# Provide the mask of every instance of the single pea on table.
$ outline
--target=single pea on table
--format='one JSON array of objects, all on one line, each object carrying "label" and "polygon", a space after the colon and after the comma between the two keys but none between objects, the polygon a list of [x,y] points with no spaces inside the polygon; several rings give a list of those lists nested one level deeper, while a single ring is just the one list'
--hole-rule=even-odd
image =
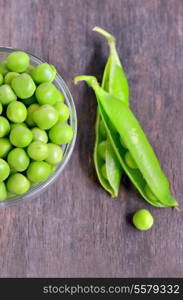
[{"label": "single pea on table", "polygon": [[23,194],[27,193],[32,186],[46,180],[56,170],[56,166],[62,161],[63,155],[62,145],[66,144],[71,142],[74,134],[73,130],[68,123],[70,112],[68,107],[64,102],[64,94],[55,86],[54,81],[56,74],[56,70],[54,66],[47,63],[43,63],[36,66],[31,65],[29,55],[22,51],[14,51],[7,56],[5,60],[0,62],[0,201],[4,201]]}]

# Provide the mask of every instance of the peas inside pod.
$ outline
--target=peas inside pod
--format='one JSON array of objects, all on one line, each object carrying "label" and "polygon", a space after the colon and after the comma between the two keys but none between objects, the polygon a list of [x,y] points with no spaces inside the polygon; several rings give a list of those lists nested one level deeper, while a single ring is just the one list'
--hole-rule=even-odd
[{"label": "peas inside pod", "polygon": [[[94,76],[85,75],[77,76],[74,80],[76,84],[80,81],[85,81],[94,91],[98,105],[96,127],[96,141],[94,151],[94,161],[98,177],[101,184],[112,196],[117,196],[121,177],[121,172],[117,180],[115,177],[115,172],[124,170],[127,175],[146,201],[154,206],[161,207],[173,207],[178,205],[176,199],[172,196],[169,182],[160,165],[160,163],[139,122],[133,113],[129,106],[128,99],[128,83],[116,50],[115,43],[115,37],[106,31],[99,27],[95,27],[94,30],[101,34],[107,39],[110,50],[110,54],[105,68],[101,87]],[[107,148],[110,147],[111,151],[109,153]]]},{"label": "peas inside pod", "polygon": [[0,201],[27,193],[32,186],[46,180],[55,171],[58,164],[62,161],[63,155],[62,145],[72,142],[73,134],[73,130],[68,123],[70,115],[70,111],[66,103],[64,103],[64,94],[55,86],[54,81],[56,74],[56,70],[54,66],[47,63],[43,63],[35,66],[31,65],[29,55],[22,51],[14,51],[7,56],[5,60],[0,62]]}]

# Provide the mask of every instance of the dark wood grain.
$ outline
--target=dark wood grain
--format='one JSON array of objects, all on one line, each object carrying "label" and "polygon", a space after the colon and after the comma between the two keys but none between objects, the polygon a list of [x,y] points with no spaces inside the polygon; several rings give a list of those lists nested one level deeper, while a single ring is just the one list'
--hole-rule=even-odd
[{"label": "dark wood grain", "polygon": [[[182,210],[152,208],[141,198],[128,181],[121,188],[119,199],[112,200],[98,184],[95,173],[92,159],[96,102],[93,92],[81,84],[75,87],[72,82],[74,76],[85,73],[97,75],[100,80],[108,53],[107,45],[101,37],[91,31],[95,24],[104,27],[117,37],[119,53],[129,80],[131,107],[140,120],[153,146],[172,185],[172,190],[181,205],[183,190],[182,178],[183,172],[183,95],[182,91],[183,75],[183,0],[170,1],[166,0],[68,0],[22,0],[16,1],[0,0],[0,44],[25,49],[55,65],[71,89],[77,108],[79,128],[76,146],[70,162],[58,180],[46,192],[36,199],[16,206],[0,209],[0,277],[106,277],[114,276],[129,277],[172,277],[183,276],[183,231],[182,226],[183,214]],[[136,210],[143,207],[150,209],[155,218],[155,225],[150,232],[139,232],[132,227],[128,217]]]}]

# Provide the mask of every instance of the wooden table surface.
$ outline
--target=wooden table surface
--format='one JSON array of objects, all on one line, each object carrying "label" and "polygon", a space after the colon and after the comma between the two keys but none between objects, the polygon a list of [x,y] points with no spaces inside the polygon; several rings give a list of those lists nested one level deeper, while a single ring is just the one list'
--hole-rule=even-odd
[{"label": "wooden table surface", "polygon": [[[181,209],[181,203],[183,191],[182,177],[183,173],[183,6],[183,0],[77,0],[22,0],[16,1],[0,0],[0,44],[24,49],[55,65],[69,86],[75,101],[78,117],[78,132],[77,141],[72,158],[61,176],[47,191],[35,199],[15,206],[0,209],[0,277],[160,277],[183,276],[183,213]],[[92,28],[97,25],[104,27],[117,37],[119,53],[129,80],[131,107],[139,119],[152,144],[171,183],[173,193],[180,203],[180,210],[153,208],[146,203],[127,180],[121,187],[118,199],[111,199],[100,186],[97,181],[92,159],[96,105],[94,94],[83,84],[74,87],[73,77],[79,74],[95,74],[100,80],[108,53],[108,49],[104,39],[92,32]],[[139,208],[148,208],[154,214],[155,226],[148,232],[139,232],[132,227],[129,221],[131,214]]]}]

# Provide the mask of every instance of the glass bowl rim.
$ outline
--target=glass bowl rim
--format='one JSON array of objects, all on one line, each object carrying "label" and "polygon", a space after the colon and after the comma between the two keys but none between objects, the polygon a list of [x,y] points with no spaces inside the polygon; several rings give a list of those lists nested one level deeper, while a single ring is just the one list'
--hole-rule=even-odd
[{"label": "glass bowl rim", "polygon": [[[2,201],[0,201],[0,207],[5,207],[10,206],[30,200],[37,196],[43,191],[45,191],[47,187],[55,181],[62,172],[63,171],[72,155],[76,140],[77,134],[77,116],[76,109],[72,95],[67,85],[58,72],[57,71],[56,77],[62,88],[67,99],[67,104],[69,105],[70,111],[70,124],[74,131],[73,139],[70,143],[66,145],[66,150],[65,148],[64,154],[66,153],[63,160],[59,165],[56,171],[52,174],[50,176],[46,181],[40,183],[39,182],[37,186],[31,188],[26,194],[18,196]],[[16,51],[22,51],[26,53],[30,56],[30,59],[32,59],[38,64],[47,62],[34,55],[26,50],[21,49],[17,48],[0,46],[0,53],[10,53]],[[72,111],[71,113],[71,109],[72,107]]]}]

